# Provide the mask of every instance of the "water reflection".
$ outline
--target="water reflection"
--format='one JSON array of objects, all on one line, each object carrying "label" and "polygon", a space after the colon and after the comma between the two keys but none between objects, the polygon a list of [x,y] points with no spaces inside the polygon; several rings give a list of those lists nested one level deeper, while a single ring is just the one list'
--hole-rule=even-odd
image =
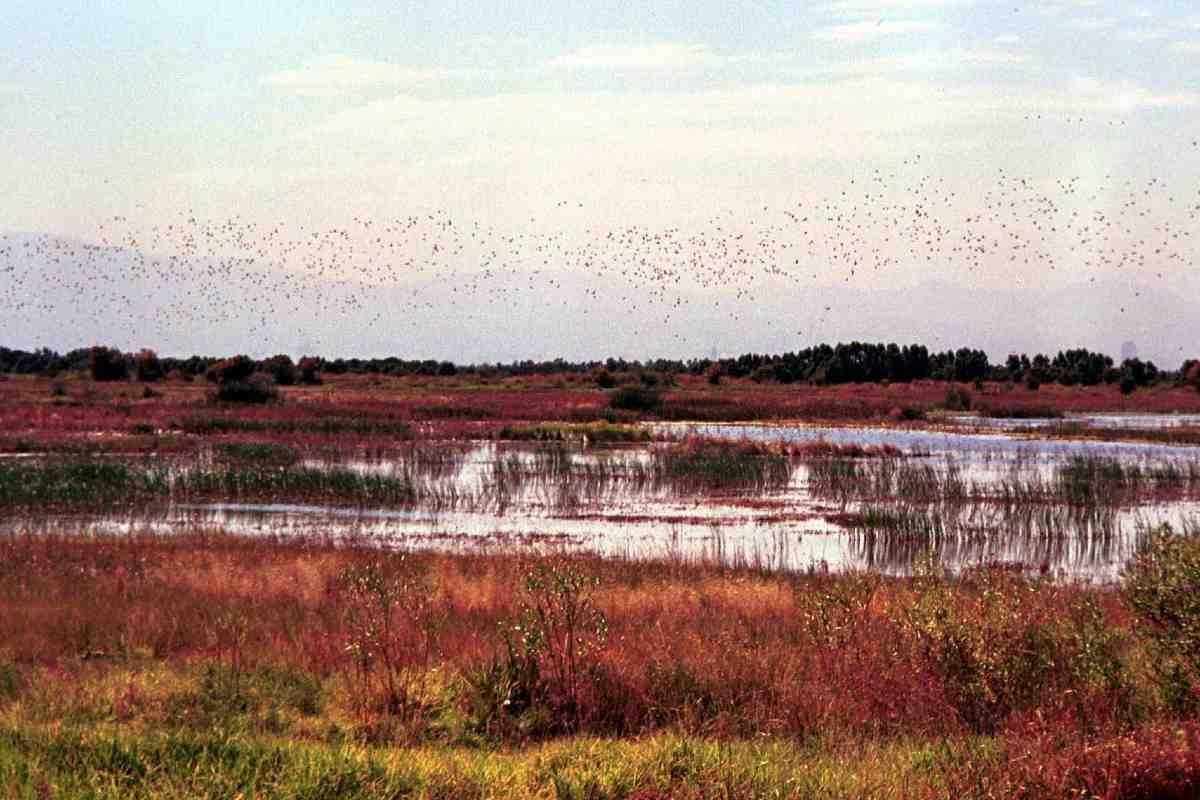
[{"label": "water reflection", "polygon": [[[1018,493],[1050,485],[1070,459],[1085,456],[1111,458],[1140,475],[1159,475],[1172,463],[1183,469],[1200,458],[1200,447],[1024,440],[996,434],[855,427],[748,425],[700,425],[683,429],[710,436],[790,443],[811,441],[901,448],[907,458],[883,460],[792,459],[783,480],[763,484],[703,485],[667,480],[653,469],[655,450],[667,444],[596,448],[487,442],[416,446],[379,458],[326,456],[301,462],[304,467],[349,469],[363,474],[416,477],[432,499],[409,507],[387,509],[294,504],[188,503],[111,514],[13,518],[0,521],[0,531],[129,533],[216,529],[244,534],[369,539],[386,546],[463,551],[493,550],[584,551],[612,556],[686,561],[711,560],[771,569],[868,569],[903,575],[927,557],[953,569],[996,561],[1061,575],[1111,581],[1135,550],[1145,529],[1164,523],[1200,533],[1200,504],[1192,493],[1131,495],[1128,502],[1063,503]],[[835,468],[853,471],[835,477],[841,488],[833,491],[827,473]]]}]

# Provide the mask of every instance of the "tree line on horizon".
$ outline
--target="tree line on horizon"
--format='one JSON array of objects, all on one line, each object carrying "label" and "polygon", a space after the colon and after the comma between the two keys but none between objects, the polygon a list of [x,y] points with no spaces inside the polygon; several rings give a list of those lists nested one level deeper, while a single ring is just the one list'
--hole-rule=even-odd
[{"label": "tree line on horizon", "polygon": [[567,361],[563,359],[458,365],[450,361],[404,359],[394,356],[372,359],[330,359],[308,355],[297,361],[283,354],[256,361],[247,356],[221,357],[210,356],[160,357],[148,348],[131,353],[108,347],[77,348],[61,354],[51,349],[23,350],[0,347],[0,373],[52,376],[70,372],[86,372],[96,379],[153,381],[171,377],[187,379],[224,374],[235,361],[239,369],[268,374],[278,384],[317,383],[320,373],[442,376],[468,375],[484,378],[526,377],[530,375],[575,374],[601,374],[642,373],[706,375],[715,384],[722,378],[740,378],[784,384],[907,383],[914,380],[1009,381],[1033,387],[1047,383],[1074,385],[1122,384],[1123,389],[1165,382],[1200,385],[1200,360],[1188,359],[1175,372],[1160,370],[1153,362],[1129,358],[1117,364],[1111,356],[1084,348],[1061,350],[1054,355],[1011,354],[1001,363],[992,363],[984,350],[965,348],[932,352],[922,344],[852,342],[820,345],[776,355],[750,353],[723,359],[679,359]]},{"label": "tree line on horizon", "polygon": [[1200,388],[1200,359],[1185,360],[1177,371],[1160,370],[1153,362],[1130,357],[1118,364],[1106,354],[1081,348],[1062,350],[1053,355],[1009,354],[1003,363],[992,363],[985,351],[966,347],[936,353],[919,344],[850,342],[833,345],[823,344],[780,354],[747,354],[726,358],[628,360],[617,358],[590,361],[532,360],[462,365],[435,359],[303,357],[296,361],[284,353],[256,361],[244,355],[220,358],[211,356],[161,357],[147,348],[132,353],[101,345],[60,353],[47,348],[28,351],[0,346],[0,373],[54,377],[67,372],[87,372],[96,380],[137,380],[150,383],[170,376],[188,380],[204,376],[216,382],[232,368],[269,375],[279,385],[319,382],[320,373],[437,376],[474,376],[492,378],[563,374],[588,374],[601,377],[624,373],[707,376],[713,384],[725,377],[786,384],[903,383],[917,380],[1021,382],[1033,389],[1044,383],[1087,386],[1119,383],[1124,391],[1163,382],[1186,383]]}]

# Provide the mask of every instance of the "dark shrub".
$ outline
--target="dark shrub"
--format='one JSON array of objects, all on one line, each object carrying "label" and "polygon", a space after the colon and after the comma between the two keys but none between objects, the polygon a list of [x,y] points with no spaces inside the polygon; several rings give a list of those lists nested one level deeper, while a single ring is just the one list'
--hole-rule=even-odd
[{"label": "dark shrub", "polygon": [[255,372],[256,366],[254,361],[245,355],[239,355],[231,358],[224,359],[213,364],[206,372],[206,378],[211,382],[219,384],[237,381],[245,381]]},{"label": "dark shrub", "polygon": [[244,380],[228,380],[219,384],[214,396],[215,400],[223,402],[240,403],[256,403],[260,404],[279,400],[279,393],[276,386],[269,376],[261,373],[257,373]]},{"label": "dark shrub", "polygon": [[135,369],[137,380],[143,382],[156,382],[164,377],[163,367],[156,353],[152,350],[144,348],[138,352],[134,358]]},{"label": "dark shrub", "polygon": [[1052,406],[1046,405],[1008,405],[994,402],[981,406],[979,410],[984,417],[1006,419],[1059,419],[1063,417],[1062,411]]},{"label": "dark shrub", "polygon": [[600,369],[595,375],[595,382],[600,388],[607,389],[614,388],[617,384],[616,378],[606,369]]},{"label": "dark shrub", "polygon": [[1187,384],[1200,391],[1200,360],[1191,363],[1184,372],[1184,379]]},{"label": "dark shrub", "polygon": [[653,388],[638,385],[621,387],[613,391],[609,397],[609,406],[614,409],[634,411],[653,411],[661,406],[661,397],[658,391]]},{"label": "dark shrub", "polygon": [[99,346],[91,348],[89,352],[89,365],[92,378],[97,381],[116,381],[125,380],[128,376],[128,365],[123,354],[118,349]]},{"label": "dark shrub", "polygon": [[944,407],[948,410],[957,411],[966,411],[972,409],[972,396],[966,389],[956,386],[952,386],[947,390],[944,403]]},{"label": "dark shrub", "polygon": [[888,418],[894,421],[911,421],[922,420],[926,418],[926,414],[923,408],[916,406],[907,405],[894,407],[888,412]]},{"label": "dark shrub", "polygon": [[306,356],[301,358],[297,366],[299,373],[299,379],[302,384],[307,385],[320,385],[322,382],[319,372],[320,366],[320,359],[310,356]]},{"label": "dark shrub", "polygon": [[297,369],[290,356],[280,354],[264,360],[260,366],[261,371],[270,375],[278,386],[287,386],[294,385],[297,380]]}]

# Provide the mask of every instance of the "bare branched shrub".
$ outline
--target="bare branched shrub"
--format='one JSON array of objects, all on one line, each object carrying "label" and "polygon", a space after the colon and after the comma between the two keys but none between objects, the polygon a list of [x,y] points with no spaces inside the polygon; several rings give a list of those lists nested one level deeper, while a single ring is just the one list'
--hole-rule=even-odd
[{"label": "bare branched shrub", "polygon": [[361,711],[383,710],[407,722],[418,717],[426,705],[430,670],[435,659],[438,637],[438,617],[425,570],[413,559],[402,556],[348,566],[340,572],[330,589],[341,607],[343,648],[354,673],[355,700]]}]

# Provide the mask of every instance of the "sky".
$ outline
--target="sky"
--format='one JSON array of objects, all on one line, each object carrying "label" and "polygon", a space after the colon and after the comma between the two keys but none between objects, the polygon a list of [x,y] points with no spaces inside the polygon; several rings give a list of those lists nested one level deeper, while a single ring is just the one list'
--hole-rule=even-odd
[{"label": "sky", "polygon": [[[1187,2],[924,0],[831,0],[806,3],[592,3],[184,2],[14,3],[0,18],[0,234],[43,234],[118,247],[171,266],[141,296],[73,311],[52,291],[100,268],[75,256],[33,265],[26,250],[0,246],[0,300],[37,293],[44,301],[17,310],[9,335],[23,343],[66,347],[95,336],[181,349],[285,347],[478,359],[580,355],[610,345],[625,355],[708,355],[710,350],[789,349],[822,338],[936,339],[1052,349],[1083,344],[1110,349],[1128,338],[1168,362],[1200,337],[1195,316],[1164,319],[1163,309],[1200,291],[1196,266],[1200,171],[1200,9]],[[287,325],[182,313],[168,325],[146,327],[170,282],[200,275],[202,259],[240,258],[266,225],[297,231],[258,247],[241,275],[198,290],[243,306],[249,273],[292,276]],[[508,280],[539,271],[530,283],[556,324],[501,311],[493,335],[464,332],[465,319],[513,296],[477,284],[460,308],[435,309],[446,286],[497,267],[491,249],[518,237],[503,265]],[[639,279],[593,286],[609,313],[577,319],[602,259],[617,277],[636,248],[612,233],[633,229],[672,240],[672,248],[638,251]],[[328,311],[329,282],[351,281],[367,299],[382,286],[410,299],[410,308]],[[661,305],[706,310],[692,315],[646,310],[627,341],[612,334],[630,292],[653,293],[667,281]],[[360,247],[313,272],[311,256],[296,256],[305,231],[342,231]],[[997,292],[1028,292],[1025,307],[1061,296],[1078,298],[1068,309],[1041,310],[1036,336]],[[410,218],[419,219],[426,238],[386,241],[360,222]],[[252,229],[199,254],[188,237],[228,219]],[[947,323],[929,328],[860,299],[878,293]],[[458,248],[438,215],[489,232]],[[727,244],[771,239],[734,259]],[[73,313],[81,323],[56,332],[47,322]],[[721,258],[733,260],[719,274],[693,275]],[[937,301],[966,296],[976,315]],[[1132,301],[1118,311],[1108,300],[1126,290]],[[431,236],[445,244],[434,259],[425,258]],[[406,319],[392,334],[380,333],[396,315]]]}]

